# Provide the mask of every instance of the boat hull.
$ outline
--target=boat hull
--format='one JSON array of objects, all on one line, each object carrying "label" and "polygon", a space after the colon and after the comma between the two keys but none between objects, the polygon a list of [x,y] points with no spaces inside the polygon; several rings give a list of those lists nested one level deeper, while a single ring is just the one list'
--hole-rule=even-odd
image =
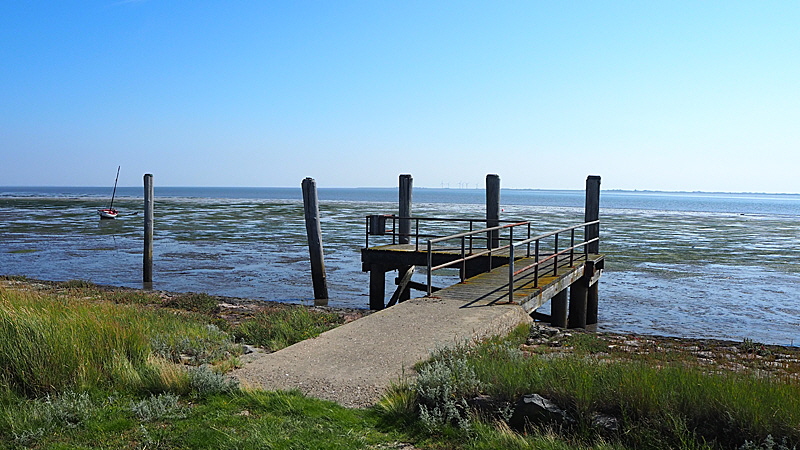
[{"label": "boat hull", "polygon": [[100,209],[99,208],[98,213],[101,219],[115,219],[118,215],[118,211],[114,209]]}]

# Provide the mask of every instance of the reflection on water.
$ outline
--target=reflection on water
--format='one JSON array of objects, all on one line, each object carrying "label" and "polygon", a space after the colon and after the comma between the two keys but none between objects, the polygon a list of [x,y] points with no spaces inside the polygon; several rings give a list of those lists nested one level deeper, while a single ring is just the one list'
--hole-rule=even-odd
[{"label": "reflection on water", "polygon": [[[800,217],[796,214],[749,214],[718,212],[718,202],[711,212],[629,209],[625,198],[601,210],[601,251],[607,254],[607,270],[601,282],[600,329],[688,336],[739,339],[746,337],[761,341],[784,344],[800,341],[800,248]],[[156,198],[153,289],[185,291],[313,304],[302,202],[291,197],[276,200],[229,198],[178,197]],[[143,225],[141,199],[124,197],[116,202],[122,214],[118,220],[100,221],[95,212],[102,199],[86,196],[52,198],[0,196],[0,273],[55,280],[84,279],[102,284],[141,287]],[[320,194],[323,239],[331,305],[355,307],[368,306],[368,276],[361,272],[360,251],[365,242],[364,217],[369,214],[395,212],[397,203],[387,201],[324,200]],[[535,234],[582,222],[583,209],[579,206],[509,204],[503,205],[503,219],[532,219]],[[481,217],[485,212],[481,203],[440,203],[419,201],[415,191],[415,216]],[[396,274],[386,274],[389,284]],[[450,231],[445,223],[439,231]]]}]

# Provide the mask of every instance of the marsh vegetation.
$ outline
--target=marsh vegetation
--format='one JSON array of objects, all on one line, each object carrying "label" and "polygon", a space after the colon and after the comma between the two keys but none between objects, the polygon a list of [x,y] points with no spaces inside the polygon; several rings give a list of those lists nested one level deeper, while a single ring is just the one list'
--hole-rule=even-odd
[{"label": "marsh vegetation", "polygon": [[[373,409],[349,409],[294,392],[266,392],[244,388],[224,373],[238,365],[243,342],[275,350],[349,320],[342,314],[297,307],[269,308],[238,315],[227,314],[215,299],[203,294],[186,294],[182,299],[157,293],[103,288],[82,281],[42,284],[19,278],[5,278],[0,286],[0,448],[254,448],[419,448],[452,449],[527,448],[576,449],[590,448],[789,449],[800,444],[800,350],[763,345],[748,339],[740,343],[578,332],[548,334],[536,327],[521,327],[509,336],[436,351],[430,360],[419,365],[417,378],[398,382]],[[513,420],[516,402],[529,393],[540,395],[561,410],[559,420]]]}]

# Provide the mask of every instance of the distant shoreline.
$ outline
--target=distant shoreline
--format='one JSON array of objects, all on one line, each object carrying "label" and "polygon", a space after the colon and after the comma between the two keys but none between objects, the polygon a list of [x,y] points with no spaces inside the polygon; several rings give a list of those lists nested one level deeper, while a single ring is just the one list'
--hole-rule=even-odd
[{"label": "distant shoreline", "polygon": [[[602,189],[602,192],[625,194],[703,195],[726,196],[754,195],[759,196],[796,196],[800,197],[800,193],[776,192],[742,191],[663,190],[653,189],[624,189],[613,188],[609,189]],[[299,183],[297,187],[289,186],[184,186],[156,185],[155,190],[206,190],[210,189],[251,191],[256,190],[270,190],[301,191]],[[74,186],[52,185],[12,185],[6,186],[0,185],[0,193],[4,190],[52,190],[56,189],[73,190],[89,190],[106,191],[110,189],[106,186]],[[519,192],[584,193],[582,189],[561,189],[501,187],[501,191]],[[319,186],[318,191],[367,190],[397,191],[397,187],[380,186],[376,187],[363,186],[353,187]],[[445,191],[461,191],[466,192],[483,191],[484,188],[414,186],[414,190]],[[142,189],[142,186],[118,186],[122,190]]]}]

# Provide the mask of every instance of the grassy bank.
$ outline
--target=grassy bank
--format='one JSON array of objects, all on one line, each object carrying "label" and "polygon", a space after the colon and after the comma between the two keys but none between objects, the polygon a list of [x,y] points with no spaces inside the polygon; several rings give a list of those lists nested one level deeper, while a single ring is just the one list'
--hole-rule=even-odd
[{"label": "grassy bank", "polygon": [[186,391],[189,381],[188,373],[175,373],[171,364],[186,359],[197,365],[218,364],[241,351],[228,336],[214,325],[206,324],[166,311],[119,305],[108,302],[86,302],[74,297],[55,298],[29,292],[3,290],[0,302],[0,380],[17,394],[29,396],[38,396],[69,390],[81,390],[110,386],[126,390],[167,391]]},{"label": "grassy bank", "polygon": [[[223,373],[237,365],[243,342],[276,350],[348,320],[343,314],[276,305],[255,309],[222,306],[219,300],[201,293],[179,295],[103,288],[79,281],[52,284],[14,283],[7,279],[0,286],[0,448],[74,448],[191,449],[196,448],[489,449],[589,449],[788,449],[800,444],[800,350],[766,346],[750,341],[733,343],[581,333],[543,333],[537,328],[521,327],[509,336],[465,347],[438,350],[430,361],[420,365],[418,379],[394,387],[377,407],[367,410],[346,409],[333,403],[307,398],[296,392],[245,391]],[[513,404],[524,394],[538,394],[552,401],[565,415],[562,421],[531,421],[527,427],[512,429]],[[612,426],[597,426],[598,416],[614,421]]]},{"label": "grassy bank", "polygon": [[203,293],[174,296],[131,290],[111,290],[80,281],[61,283],[40,283],[5,279],[0,288],[0,448],[292,448],[363,448],[367,443],[396,442],[394,434],[377,431],[375,415],[367,411],[351,411],[331,403],[308,399],[297,393],[272,393],[244,391],[223,372],[237,365],[242,346],[236,338],[271,351],[312,336],[344,321],[342,315],[328,312],[315,312],[301,307],[265,308],[244,312],[238,307],[236,317],[227,321],[217,302]]},{"label": "grassy bank", "polygon": [[[531,345],[531,329],[523,326],[509,337],[469,347],[439,351],[431,361],[421,366],[419,378],[414,384],[396,388],[383,402],[383,409],[395,420],[421,426],[430,433],[472,440],[471,448],[491,448],[497,438],[507,440],[510,448],[538,448],[542,439],[582,447],[690,449],[713,448],[795,448],[800,442],[800,362],[797,349],[770,348],[747,341],[735,347],[725,344],[725,353],[717,352],[724,364],[712,360],[716,347],[703,348],[696,343],[664,338],[659,341],[624,339],[579,332],[562,335],[555,341],[536,339],[537,344]],[[516,433],[510,432],[507,424],[512,415],[514,402],[527,394],[538,394],[552,401],[564,414],[567,419],[534,421]],[[598,425],[598,417],[613,421],[612,427]],[[636,351],[619,344],[628,342]],[[475,397],[482,399],[476,407]]]},{"label": "grassy bank", "polygon": [[275,351],[302,340],[309,338],[368,313],[369,311],[320,307],[308,307],[264,301],[213,296],[203,293],[173,293],[101,286],[82,280],[55,282],[28,279],[24,277],[0,276],[0,283],[5,283],[6,287],[27,292],[37,292],[42,295],[63,299],[79,299],[83,304],[109,303],[140,306],[152,310],[162,311],[167,310],[192,320],[213,325],[230,334],[243,343],[261,347],[269,351]]},{"label": "grassy bank", "polygon": [[94,392],[87,394],[64,393],[58,396],[18,403],[13,411],[7,406],[3,408],[1,448],[120,449],[322,449],[399,448],[396,443],[408,438],[399,433],[379,430],[376,416],[369,411],[347,409],[332,403],[307,398],[296,392],[262,392],[237,391],[228,393],[193,397],[164,394],[139,397],[117,393]]}]

